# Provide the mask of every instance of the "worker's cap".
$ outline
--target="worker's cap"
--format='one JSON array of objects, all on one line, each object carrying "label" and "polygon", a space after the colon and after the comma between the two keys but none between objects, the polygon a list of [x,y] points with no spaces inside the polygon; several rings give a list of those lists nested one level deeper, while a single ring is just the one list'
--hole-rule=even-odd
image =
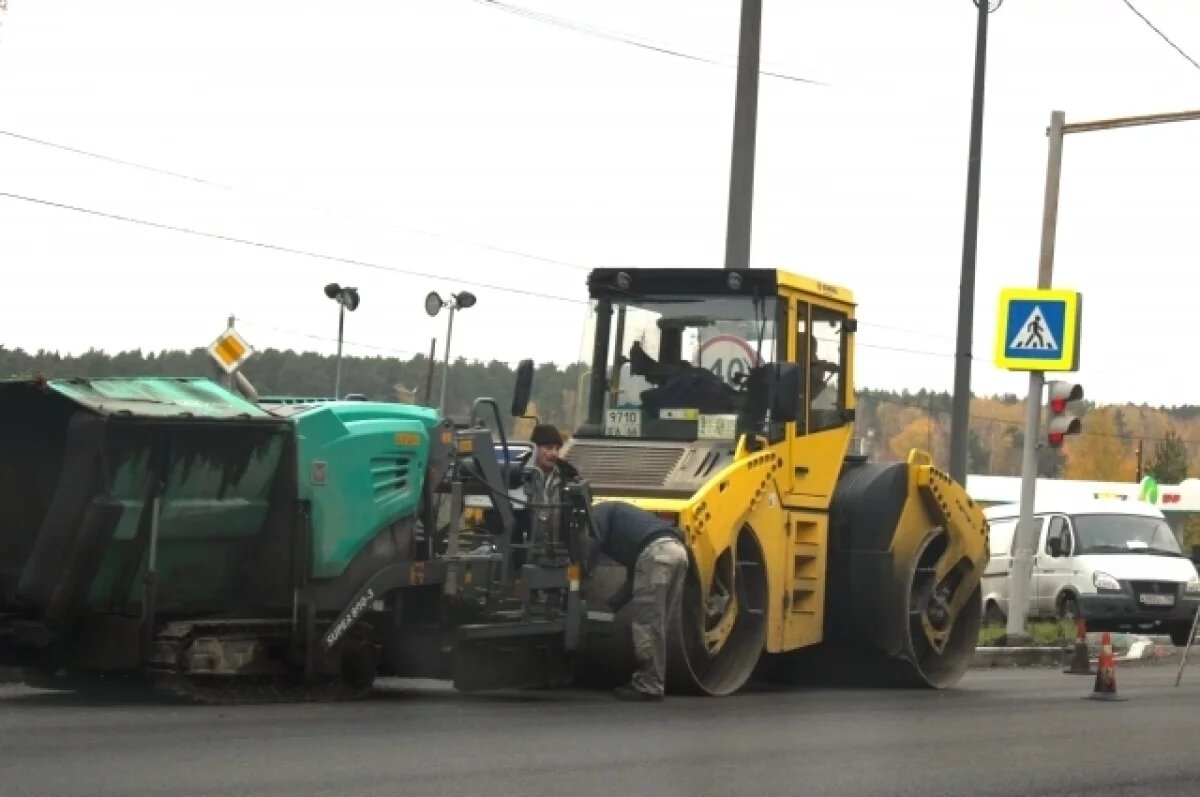
[{"label": "worker's cap", "polygon": [[546,424],[538,424],[534,429],[531,435],[531,442],[538,446],[544,446],[553,445],[562,446],[563,439],[558,429],[552,425]]}]

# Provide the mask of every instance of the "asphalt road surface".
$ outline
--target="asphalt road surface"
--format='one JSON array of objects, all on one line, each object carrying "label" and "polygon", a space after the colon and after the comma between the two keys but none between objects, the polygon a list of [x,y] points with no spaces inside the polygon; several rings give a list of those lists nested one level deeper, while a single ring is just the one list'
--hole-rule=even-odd
[{"label": "asphalt road surface", "polygon": [[436,684],[385,684],[377,699],[349,704],[207,707],[148,702],[133,704],[86,701],[74,695],[0,684],[0,793],[1,797],[189,795],[296,797],[483,795],[518,797],[801,795],[1179,795],[1200,793],[1200,669],[1189,669],[1177,690],[1174,667],[1158,666],[1118,670],[1119,703],[1085,700],[1093,679],[1049,670],[972,671],[954,691],[797,690],[748,693],[725,699],[673,698],[662,704],[623,704],[597,692],[542,692],[487,696],[463,696]]}]

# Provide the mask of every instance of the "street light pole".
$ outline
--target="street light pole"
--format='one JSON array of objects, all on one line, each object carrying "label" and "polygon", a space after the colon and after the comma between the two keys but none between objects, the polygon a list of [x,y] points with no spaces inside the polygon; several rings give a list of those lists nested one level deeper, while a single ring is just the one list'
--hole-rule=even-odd
[{"label": "street light pole", "polygon": [[456,303],[451,302],[449,306],[449,311],[447,333],[444,351],[444,361],[442,374],[438,408],[438,417],[444,417],[444,410],[446,398],[447,380],[449,365],[450,348],[454,316],[456,308]]},{"label": "street light pole", "polygon": [[965,487],[967,481],[973,324],[980,187],[988,21],[988,15],[998,9],[1003,0],[999,0],[994,10],[989,7],[990,0],[974,0],[978,10],[972,108],[960,288],[953,399],[951,419],[949,463],[950,476]]},{"label": "street light pole", "polygon": [[[1033,512],[1036,490],[1037,469],[1036,452],[1041,433],[1041,417],[1044,372],[1030,371],[1027,410],[1023,451],[1019,517],[1014,548],[1006,632],[1009,644],[1023,643],[1029,638],[1025,627],[1030,596],[1033,553],[1036,540]],[[1200,121],[1200,110],[1194,110],[1067,124],[1064,111],[1053,111],[1048,129],[1048,156],[1037,288],[1044,290],[1052,287],[1064,138],[1065,134],[1183,121]]]},{"label": "street light pole", "polygon": [[340,385],[342,361],[345,307],[346,306],[339,304],[339,317],[338,330],[337,353],[335,371],[335,385],[334,398],[336,399],[341,395],[340,390]]},{"label": "street light pole", "polygon": [[426,312],[431,318],[436,316],[444,306],[449,308],[449,314],[438,408],[438,417],[444,417],[447,394],[447,382],[454,316],[456,309],[467,309],[475,305],[477,300],[473,293],[462,291],[452,295],[449,299],[443,300],[437,292],[433,291],[426,296],[424,305]]},{"label": "street light pole", "polygon": [[344,319],[346,310],[354,311],[360,305],[360,296],[357,288],[349,286],[344,287],[336,283],[329,283],[324,288],[324,295],[339,305],[338,341],[337,355],[335,363],[335,383],[334,400],[338,399],[340,395],[340,387],[343,343]]}]

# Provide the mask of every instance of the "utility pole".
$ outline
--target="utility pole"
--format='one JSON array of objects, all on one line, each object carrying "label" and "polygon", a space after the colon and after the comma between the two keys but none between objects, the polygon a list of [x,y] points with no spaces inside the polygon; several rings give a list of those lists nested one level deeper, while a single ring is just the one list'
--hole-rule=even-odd
[{"label": "utility pole", "polygon": [[736,87],[725,264],[725,269],[748,268],[750,259],[754,176],[762,14],[762,0],[742,0],[739,42],[739,54]]},{"label": "utility pole", "polygon": [[949,471],[952,478],[965,486],[967,481],[971,375],[976,265],[984,105],[988,16],[1000,7],[1003,0],[999,0],[994,8],[989,7],[990,0],[974,0],[978,12],[966,199],[959,301],[953,401],[951,417]]},{"label": "utility pole", "polygon": [[1135,481],[1139,483],[1142,481],[1143,475],[1143,442],[1140,438],[1137,442],[1136,451],[1136,474]]},{"label": "utility pole", "polygon": [[[1042,396],[1044,385],[1044,371],[1029,371],[1029,382],[1023,451],[1019,517],[1010,583],[1010,604],[1007,619],[1006,636],[1011,643],[1027,642],[1026,621],[1031,581],[1033,549],[1037,541],[1034,531],[1033,511],[1037,474],[1037,447],[1040,437]],[[1048,133],[1049,143],[1037,288],[1050,289],[1052,285],[1065,113],[1061,111],[1053,111]]]},{"label": "utility pole", "polygon": [[[1024,642],[1029,638],[1025,628],[1030,592],[1033,550],[1036,543],[1033,521],[1033,506],[1036,488],[1036,446],[1040,438],[1042,395],[1044,387],[1044,372],[1030,370],[1020,500],[1020,510],[1010,582],[1010,600],[1006,634],[1010,644]],[[1193,110],[1066,124],[1064,111],[1053,111],[1047,133],[1049,142],[1038,282],[1038,289],[1051,288],[1064,135],[1068,134],[1174,122],[1200,120],[1200,110]]]}]

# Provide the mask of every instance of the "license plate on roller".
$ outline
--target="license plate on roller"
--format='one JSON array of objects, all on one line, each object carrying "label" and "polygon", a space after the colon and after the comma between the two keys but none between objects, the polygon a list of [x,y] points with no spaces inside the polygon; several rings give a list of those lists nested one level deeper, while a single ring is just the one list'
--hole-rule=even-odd
[{"label": "license plate on roller", "polygon": [[1140,601],[1144,604],[1158,606],[1170,606],[1175,604],[1174,595],[1149,594],[1141,594]]}]

